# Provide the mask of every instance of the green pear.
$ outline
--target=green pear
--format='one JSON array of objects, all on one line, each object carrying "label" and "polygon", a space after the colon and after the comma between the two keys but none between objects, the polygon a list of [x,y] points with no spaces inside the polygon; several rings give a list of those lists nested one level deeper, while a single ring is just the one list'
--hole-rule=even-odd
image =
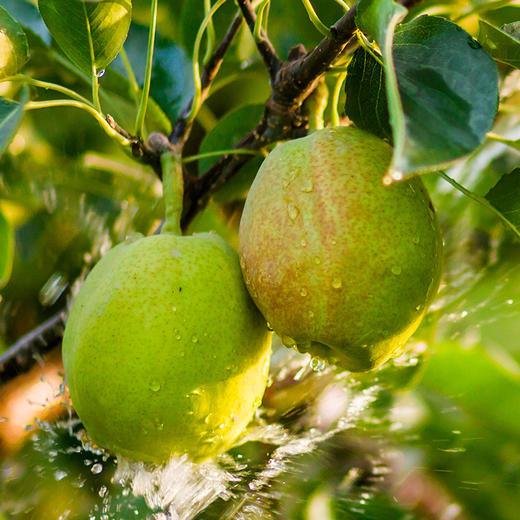
[{"label": "green pear", "polygon": [[[175,454],[186,454],[194,461],[204,460],[229,448],[251,419],[262,398],[266,384],[270,354],[270,333],[263,318],[250,298],[243,281],[236,252],[219,236],[209,233],[181,237],[178,223],[182,193],[178,188],[169,187],[165,172],[165,191],[175,192],[171,200],[167,200],[167,222],[161,234],[127,241],[111,249],[91,271],[73,303],[63,339],[63,363],[73,405],[93,441],[117,454],[144,461],[163,462]],[[175,159],[176,181],[181,182],[180,166]]]},{"label": "green pear", "polygon": [[404,345],[419,325],[438,289],[442,263],[442,240],[436,215],[422,180],[418,177],[386,186],[381,182],[390,164],[393,149],[379,138],[350,126],[318,130],[308,136],[281,144],[263,162],[247,197],[239,228],[239,251],[242,270],[249,292],[272,329],[280,335],[284,343],[353,371],[364,371],[378,366]]}]

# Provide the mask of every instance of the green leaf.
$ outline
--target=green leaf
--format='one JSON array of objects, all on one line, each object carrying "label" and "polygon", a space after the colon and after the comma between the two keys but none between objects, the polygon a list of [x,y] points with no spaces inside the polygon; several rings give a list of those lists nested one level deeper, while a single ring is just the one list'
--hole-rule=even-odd
[{"label": "green leaf", "polygon": [[395,136],[396,150],[393,161],[393,167],[396,171],[408,174],[435,169],[469,153],[481,144],[493,122],[498,103],[498,74],[496,64],[471,36],[455,24],[439,17],[424,16],[402,26],[396,38],[395,60],[405,120],[405,135]]},{"label": "green leaf", "polygon": [[[390,58],[394,31],[396,26],[404,17],[407,13],[407,9],[392,0],[361,0],[358,4],[356,15],[356,25],[376,41],[381,49],[385,58]],[[391,59],[385,59],[385,62],[391,62]]]},{"label": "green leaf", "polygon": [[[264,104],[251,104],[239,108],[229,113],[220,120],[205,137],[201,144],[199,154],[231,149],[234,145],[258,123],[262,116],[264,108]],[[264,157],[255,157],[250,160],[216,193],[215,198],[216,202],[226,202],[243,197],[249,188]],[[204,158],[199,161],[199,169],[200,173],[207,171],[220,157]]]},{"label": "green leaf", "polygon": [[16,74],[20,71],[29,58],[29,50],[27,38],[20,24],[15,20],[11,16],[4,8],[0,7],[0,78],[2,78]]},{"label": "green leaf", "polygon": [[[419,173],[438,169],[467,154],[480,145],[492,124],[498,104],[498,76],[496,64],[474,39],[458,26],[442,18],[433,16],[423,16],[408,23],[398,26],[395,32],[392,53],[388,51],[388,30],[384,37],[383,45],[386,70],[386,90],[393,133],[394,151],[389,180],[397,180]],[[374,106],[382,100],[381,95],[373,95],[370,105]],[[375,30],[372,23],[366,26],[381,37],[382,30]],[[377,93],[378,89],[365,87],[365,92]],[[378,75],[372,70],[371,75],[380,83]],[[376,69],[377,65],[373,63],[365,69]],[[370,55],[363,60],[374,60]],[[363,81],[368,84],[369,78],[365,77]]]},{"label": "green leaf", "polygon": [[509,371],[507,367],[499,364],[491,358],[485,349],[478,347],[463,349],[455,343],[444,343],[436,345],[436,350],[429,361],[426,368],[421,385],[442,395],[448,396],[467,413],[502,433],[507,433],[517,438],[520,433],[520,415],[512,412],[517,406],[520,401],[520,379],[516,373]]},{"label": "green leaf", "polygon": [[493,206],[505,216],[520,233],[520,168],[517,168],[509,174],[502,176],[496,185],[487,193],[486,198]]},{"label": "green leaf", "polygon": [[0,6],[6,9],[20,24],[30,38],[31,34],[34,38],[30,43],[33,44],[36,39],[40,45],[48,46],[51,42],[51,36],[41,17],[39,12],[35,5],[25,0],[0,0]]},{"label": "green leaf", "polygon": [[14,245],[13,232],[9,223],[1,211],[0,212],[0,289],[8,282],[11,273],[13,260]]},{"label": "green leaf", "polygon": [[53,37],[63,52],[75,65],[88,74],[105,69],[116,56],[120,50],[126,38],[131,19],[132,4],[130,0],[39,0],[39,9],[43,19]]},{"label": "green leaf", "polygon": [[[394,140],[397,150],[402,146],[406,132],[406,125],[398,89],[396,73],[392,54],[395,29],[397,25],[407,14],[407,9],[392,0],[361,0],[358,5],[356,17],[356,23],[360,29],[368,33],[378,44],[382,52],[386,70],[385,78],[386,96],[388,103]],[[398,151],[394,150],[393,163]],[[392,163],[391,172],[396,168]]]},{"label": "green leaf", "polygon": [[392,129],[390,125],[386,92],[384,68],[363,48],[359,48],[354,53],[348,68],[348,72],[345,83],[346,100],[345,105],[345,111],[349,118],[360,128],[368,131],[384,139],[392,140]]},{"label": "green leaf", "polygon": [[520,39],[514,37],[514,32],[509,32],[505,29],[509,28],[512,24],[507,24],[501,29],[491,24],[484,20],[479,20],[479,29],[478,40],[485,50],[496,60],[516,68],[520,68]]},{"label": "green leaf", "polygon": [[493,25],[497,27],[501,27],[506,24],[517,22],[520,20],[520,5],[516,2],[517,5],[504,5],[501,7],[489,9],[481,12],[481,18],[483,18]]},{"label": "green leaf", "polygon": [[24,107],[28,99],[28,89],[25,85],[22,89],[22,94],[20,102],[15,102],[0,98],[0,155],[2,155],[18,129],[20,123],[24,112]]}]

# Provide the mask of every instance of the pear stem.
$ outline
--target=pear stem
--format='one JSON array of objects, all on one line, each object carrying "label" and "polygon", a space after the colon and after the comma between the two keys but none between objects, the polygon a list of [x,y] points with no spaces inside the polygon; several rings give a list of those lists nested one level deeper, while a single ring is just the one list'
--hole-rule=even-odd
[{"label": "pear stem", "polygon": [[163,197],[165,205],[165,222],[161,232],[172,233],[178,235],[182,235],[180,222],[182,214],[184,189],[182,163],[180,155],[172,152],[168,152],[161,155],[161,161],[163,176]]}]

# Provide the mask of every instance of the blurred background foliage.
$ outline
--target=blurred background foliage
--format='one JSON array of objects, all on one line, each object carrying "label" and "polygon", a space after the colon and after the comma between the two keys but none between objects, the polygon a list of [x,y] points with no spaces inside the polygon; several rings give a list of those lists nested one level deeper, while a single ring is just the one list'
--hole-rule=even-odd
[{"label": "blurred background foliage", "polygon": [[[520,244],[492,213],[457,192],[435,174],[424,176],[442,224],[445,238],[445,273],[438,299],[408,350],[377,371],[362,375],[336,374],[331,368],[310,369],[309,360],[276,344],[271,383],[255,425],[265,433],[234,449],[218,463],[238,477],[230,486],[238,500],[223,496],[195,516],[199,518],[278,518],[300,520],[456,520],[517,520],[520,509]],[[162,218],[161,186],[151,169],[136,162],[111,141],[89,116],[71,107],[25,113],[20,129],[0,159],[0,228],[2,247],[11,251],[12,267],[0,269],[0,352],[66,306],[78,282],[106,249],[135,233],[152,234]],[[131,492],[131,484],[114,479],[116,460],[80,441],[81,425],[59,412],[60,422],[30,424],[16,449],[0,435],[0,519],[165,518],[160,507]],[[248,31],[243,29],[229,52],[185,148],[185,155],[228,148],[258,121],[269,92],[269,80]],[[161,0],[152,84],[153,103],[146,121],[147,130],[167,131],[192,94],[191,52],[203,9],[203,0]],[[54,47],[31,2],[24,0],[0,0],[0,4],[27,28],[31,53],[24,72],[38,79],[60,83],[88,96],[89,86]],[[480,196],[520,164],[519,151],[490,139],[447,173]],[[261,158],[251,160],[194,221],[189,231],[215,230],[235,245],[242,204]],[[298,42],[310,49],[321,39],[299,0],[272,1],[267,32],[282,57]],[[427,0],[428,13],[449,16],[477,37],[479,16],[484,9],[499,26],[518,14],[517,2]],[[135,115],[135,97],[119,57],[100,79],[103,106],[121,125],[130,127]],[[492,131],[512,139],[520,138],[520,75],[511,67],[500,64],[501,108]],[[133,0],[133,22],[125,48],[138,80],[142,84],[149,0]],[[330,25],[342,15],[338,2],[313,2],[321,20]],[[229,1],[214,17],[217,36],[222,36],[237,7]],[[187,165],[193,174],[204,172],[214,160],[208,159]],[[20,84],[0,84],[1,95],[15,97]],[[56,96],[51,91],[31,89],[32,99],[46,100]],[[259,488],[251,486],[268,468],[274,472]],[[265,434],[283,426],[286,436]],[[336,78],[331,74],[325,81],[332,88]],[[337,428],[337,420],[352,421]],[[0,428],[9,421],[0,415]]]}]

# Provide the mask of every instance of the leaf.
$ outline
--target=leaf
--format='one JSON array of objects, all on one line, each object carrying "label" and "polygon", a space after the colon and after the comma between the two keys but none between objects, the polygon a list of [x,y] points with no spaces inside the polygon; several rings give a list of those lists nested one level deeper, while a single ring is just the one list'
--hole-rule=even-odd
[{"label": "leaf", "polygon": [[14,102],[1,98],[0,99],[0,155],[2,155],[18,129],[20,123],[24,112],[24,107],[28,99],[28,89],[25,85],[22,89],[22,94],[20,102]]},{"label": "leaf", "polygon": [[[246,134],[258,123],[262,116],[264,107],[262,104],[252,104],[237,108],[224,116],[219,121],[204,138],[199,149],[199,154],[230,149]],[[199,171],[204,172],[217,162],[220,157],[204,158],[199,161]]]},{"label": "leaf", "polygon": [[359,48],[354,53],[348,68],[348,72],[345,83],[346,100],[345,111],[349,118],[360,128],[368,131],[384,139],[392,140],[392,129],[390,125],[386,92],[384,68],[363,48]]},{"label": "leaf", "polygon": [[[508,5],[510,6],[503,5],[502,7],[494,8],[489,9],[481,12],[481,17],[493,25],[497,27],[501,27],[506,24],[517,22],[520,20],[520,6],[516,0],[515,1],[516,5]],[[493,2],[489,5],[492,6]]]},{"label": "leaf", "polygon": [[10,225],[0,209],[0,289],[8,282],[11,273],[13,260],[14,245],[13,232]]},{"label": "leaf", "polygon": [[[256,125],[262,116],[264,108],[264,104],[251,104],[239,108],[227,114],[220,120],[204,138],[199,149],[199,154],[231,149],[236,143]],[[215,200],[220,203],[228,202],[243,197],[249,188],[263,160],[263,157],[254,157],[241,167],[239,171],[215,194]],[[220,157],[204,158],[199,161],[199,172],[203,172],[210,168]]]},{"label": "leaf", "polygon": [[2,78],[16,74],[20,71],[29,58],[29,49],[26,35],[18,22],[11,17],[11,16],[4,8],[0,7],[0,78]]},{"label": "leaf", "polygon": [[406,125],[404,135],[394,137],[397,149],[393,161],[393,169],[405,174],[435,169],[469,153],[481,144],[493,122],[498,104],[498,74],[496,64],[471,36],[455,24],[439,17],[424,16],[402,26],[396,36],[396,48],[394,52],[399,85]]},{"label": "leaf", "polygon": [[467,413],[482,422],[502,433],[507,433],[517,438],[520,433],[520,416],[510,411],[516,410],[520,397],[520,380],[517,374],[512,372],[492,359],[484,349],[479,347],[464,349],[454,343],[441,343],[436,346],[436,351],[428,362],[421,385],[444,396],[448,396]]},{"label": "leaf", "polygon": [[183,108],[188,104],[194,93],[194,82],[192,65],[185,52],[181,47],[172,43],[167,45],[163,45],[156,49],[153,61],[151,87],[150,93],[159,105],[172,120],[176,120]]},{"label": "leaf", "polygon": [[[406,15],[407,9],[392,0],[361,0],[358,4],[356,15],[356,25],[374,39],[378,44],[382,51],[385,58],[389,58],[392,45],[393,35],[396,25]],[[384,60],[391,62],[390,58]]]},{"label": "leaf", "polygon": [[520,68],[520,39],[515,37],[513,32],[509,33],[506,29],[513,24],[507,24],[501,29],[496,27],[484,20],[479,20],[479,29],[478,40],[485,50],[496,60],[516,68]]},{"label": "leaf", "polygon": [[512,172],[501,177],[497,184],[488,192],[485,198],[501,213],[502,213],[520,233],[520,168],[516,168]]},{"label": "leaf", "polygon": [[51,41],[51,36],[41,17],[39,12],[36,6],[26,0],[0,0],[0,6],[5,8],[20,24],[28,35],[29,37],[32,33],[34,39],[37,39],[39,44],[46,46],[50,45]]},{"label": "leaf", "polygon": [[104,70],[116,56],[120,50],[126,38],[131,19],[132,4],[130,0],[39,0],[39,9],[43,19],[51,34],[67,57],[82,70],[90,75],[94,71]]},{"label": "leaf", "polygon": [[[406,131],[404,116],[398,89],[392,54],[393,48],[394,31],[398,23],[403,19],[407,12],[406,8],[391,0],[361,0],[358,5],[356,17],[356,23],[358,27],[367,32],[378,44],[382,52],[386,70],[385,78],[386,96],[391,116],[391,123],[393,131],[394,143],[400,144]],[[378,75],[381,79],[382,72]],[[396,153],[394,150],[394,160]]]},{"label": "leaf", "polygon": [[[398,180],[418,173],[438,169],[467,154],[479,146],[492,124],[498,104],[498,76],[496,64],[472,37],[456,25],[442,18],[433,16],[424,16],[397,27],[394,36],[393,51],[390,56],[387,47],[383,55],[386,67],[386,87],[394,144],[394,154],[390,170],[390,180]],[[380,95],[372,98],[370,105],[374,106],[382,100]],[[377,92],[375,87],[369,90],[365,87],[365,92]],[[380,81],[377,74],[372,71],[371,75]],[[369,77],[364,77],[363,82],[368,85]],[[389,38],[386,32],[383,48]],[[377,68],[374,63],[365,69]],[[370,55],[365,60],[374,60]]]}]

